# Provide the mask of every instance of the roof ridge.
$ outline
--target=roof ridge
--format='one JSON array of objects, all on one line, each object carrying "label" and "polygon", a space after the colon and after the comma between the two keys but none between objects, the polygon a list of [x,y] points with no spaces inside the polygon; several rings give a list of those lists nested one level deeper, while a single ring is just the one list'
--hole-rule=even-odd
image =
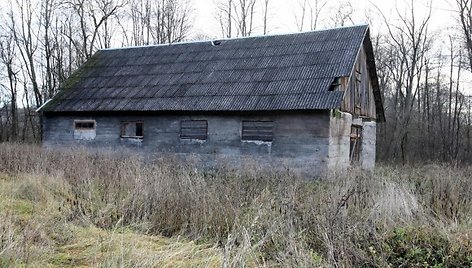
[{"label": "roof ridge", "polygon": [[203,40],[184,41],[180,42],[161,44],[154,44],[137,46],[133,46],[110,48],[102,48],[97,51],[125,50],[143,48],[163,47],[183,45],[204,43],[208,43],[213,44],[214,41],[232,41],[252,39],[260,39],[270,37],[283,37],[287,36],[308,34],[324,32],[342,30],[340,29],[363,28],[369,29],[369,24],[360,24],[358,25],[344,26],[333,28],[329,28],[317,30],[299,32],[281,33],[265,35],[257,35],[241,37],[225,38],[219,38]]},{"label": "roof ridge", "polygon": [[[259,96],[257,97],[264,96],[275,96],[298,95],[321,95],[328,94],[330,95],[335,94],[339,94],[344,93],[341,91],[317,91],[313,92],[287,92],[277,93],[265,94],[267,93],[254,95],[236,94],[219,94],[211,95],[211,97],[238,97]],[[151,99],[155,99],[155,97],[129,97],[126,96],[122,97],[114,97],[92,98],[77,98],[77,100],[106,100],[110,99],[119,100],[123,99],[134,100]],[[162,99],[166,99],[173,98],[171,99],[180,98],[196,98],[209,97],[207,96],[196,95],[182,96],[174,96],[168,95],[170,96],[162,96],[158,98]]]}]

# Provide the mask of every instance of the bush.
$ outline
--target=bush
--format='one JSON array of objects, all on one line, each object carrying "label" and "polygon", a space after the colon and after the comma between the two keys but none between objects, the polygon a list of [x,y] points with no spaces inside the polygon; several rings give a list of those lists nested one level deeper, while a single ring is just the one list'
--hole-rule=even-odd
[{"label": "bush", "polygon": [[469,267],[472,263],[471,254],[470,249],[460,248],[456,247],[454,241],[448,238],[446,234],[437,229],[429,227],[398,227],[389,232],[384,239],[384,243],[380,251],[385,252],[388,264],[393,267],[423,267],[427,266],[440,267]]}]

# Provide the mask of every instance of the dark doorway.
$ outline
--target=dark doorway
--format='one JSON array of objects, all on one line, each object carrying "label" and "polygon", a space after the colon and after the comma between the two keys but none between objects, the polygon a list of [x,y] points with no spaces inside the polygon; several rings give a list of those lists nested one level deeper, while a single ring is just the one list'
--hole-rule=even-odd
[{"label": "dark doorway", "polygon": [[351,126],[350,143],[350,158],[351,164],[358,164],[360,161],[360,157],[362,141],[362,126],[353,125]]}]

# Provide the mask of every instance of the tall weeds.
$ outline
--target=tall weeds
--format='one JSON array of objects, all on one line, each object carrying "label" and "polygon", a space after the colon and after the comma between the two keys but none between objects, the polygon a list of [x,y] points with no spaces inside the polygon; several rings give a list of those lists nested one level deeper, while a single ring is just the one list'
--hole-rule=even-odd
[{"label": "tall weeds", "polygon": [[[415,266],[422,262],[432,265],[453,266],[459,264],[472,264],[472,239],[462,234],[470,229],[472,208],[472,171],[469,167],[457,168],[441,165],[432,165],[417,167],[380,167],[374,173],[353,169],[346,172],[329,174],[315,181],[307,181],[289,172],[275,172],[261,169],[249,161],[239,170],[220,169],[216,170],[201,170],[196,164],[184,163],[166,155],[149,161],[126,153],[91,153],[81,149],[54,151],[47,151],[35,146],[12,144],[0,144],[0,171],[11,176],[29,174],[49,184],[56,184],[55,190],[62,201],[58,203],[67,221],[90,223],[101,228],[113,228],[119,223],[140,232],[170,236],[183,235],[192,239],[212,242],[222,249],[224,267],[258,266],[306,267],[321,266],[379,266],[398,265]],[[0,224],[0,241],[9,241],[8,232],[2,231],[9,226]],[[31,189],[21,191],[29,199],[41,194]],[[427,253],[430,248],[441,250],[439,255]],[[431,238],[422,234],[431,232]],[[0,252],[5,245],[0,244]]]}]

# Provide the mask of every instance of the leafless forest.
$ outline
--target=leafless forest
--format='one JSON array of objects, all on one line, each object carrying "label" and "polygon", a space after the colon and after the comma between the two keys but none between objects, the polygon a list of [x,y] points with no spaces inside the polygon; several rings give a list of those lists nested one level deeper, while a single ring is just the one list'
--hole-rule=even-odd
[{"label": "leafless forest", "polygon": [[[275,18],[270,15],[275,7],[272,0],[214,0],[214,14],[209,14],[220,29],[209,37],[192,29],[195,10],[191,1],[183,0],[10,0],[0,11],[0,141],[13,141],[36,143],[40,141],[40,117],[33,111],[57,92],[62,82],[96,51],[102,48],[156,44],[212,38],[225,38],[273,33]],[[387,122],[379,127],[378,150],[379,160],[402,162],[427,161],[468,162],[472,155],[472,123],[470,78],[472,72],[472,0],[450,0],[450,19],[444,22],[443,29],[432,29],[431,24],[436,19],[433,8],[417,7],[414,1],[405,0],[405,5],[386,15],[374,3],[368,11],[359,10],[354,1],[340,1],[334,5],[326,0],[300,0],[294,3],[298,10],[293,16],[293,30],[302,31],[357,24],[367,21],[371,24],[378,73],[386,109]],[[358,18],[360,13],[365,13],[361,22]]]}]

